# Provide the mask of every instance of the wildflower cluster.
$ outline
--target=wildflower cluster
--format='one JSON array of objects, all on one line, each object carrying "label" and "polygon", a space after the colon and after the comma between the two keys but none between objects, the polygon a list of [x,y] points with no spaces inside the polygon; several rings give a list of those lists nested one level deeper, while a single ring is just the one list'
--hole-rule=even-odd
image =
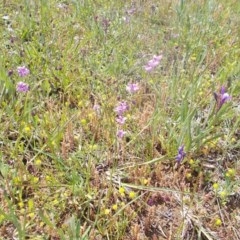
[{"label": "wildflower cluster", "polygon": [[[216,101],[216,104],[217,112],[220,110],[224,103],[225,103],[230,100],[231,100],[231,96],[226,92],[226,88],[223,86],[222,86],[219,92],[219,93],[214,92],[214,97]],[[179,163],[183,160],[186,155],[186,153],[184,151],[184,146],[180,146],[182,147],[179,147],[177,156],[176,157],[177,162]],[[205,148],[206,150],[206,147]]]},{"label": "wildflower cluster", "polygon": [[[19,92],[28,92],[29,90],[29,85],[26,83],[21,81],[17,83],[16,90]],[[21,66],[17,68],[17,71],[20,77],[24,77],[28,75],[30,72],[28,68],[24,66]]]},{"label": "wildflower cluster", "polygon": [[[121,102],[116,106],[114,110],[117,114],[116,122],[120,125],[124,125],[125,122],[127,118],[122,115],[129,109],[128,103],[127,105],[127,102],[123,101]],[[127,132],[122,129],[119,129],[117,132],[117,137],[119,138],[123,138],[126,133]]]},{"label": "wildflower cluster", "polygon": [[[123,126],[126,123],[124,122],[128,119],[124,116],[124,114],[128,109],[129,111],[129,106],[126,101],[122,101],[116,106],[114,110],[116,113],[117,114],[116,121],[119,125]],[[153,57],[144,67],[147,72],[149,72],[155,68],[160,62],[163,56],[161,55],[154,55]],[[128,83],[126,87],[126,90],[129,94],[133,94],[137,92],[140,88],[138,83]],[[126,133],[127,132],[122,129],[119,129],[117,132],[117,137],[119,138],[123,138]]]},{"label": "wildflower cluster", "polygon": [[[117,106],[116,106],[114,110],[116,113],[117,114],[116,121],[120,126],[123,126],[125,123],[127,119],[128,118],[124,116],[124,113],[129,110],[129,106],[127,102],[126,101],[122,101],[120,102],[119,102]],[[131,94],[135,93],[139,90],[139,86],[138,83],[129,83],[126,87],[126,91],[130,93]],[[127,132],[122,129],[118,129],[117,133],[117,137],[121,139],[121,138],[125,137],[124,136]]]}]

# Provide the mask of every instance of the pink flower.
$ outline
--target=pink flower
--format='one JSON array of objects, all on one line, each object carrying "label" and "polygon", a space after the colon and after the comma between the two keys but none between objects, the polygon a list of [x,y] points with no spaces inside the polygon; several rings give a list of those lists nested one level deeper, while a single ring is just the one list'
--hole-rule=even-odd
[{"label": "pink flower", "polygon": [[132,94],[133,93],[137,92],[139,90],[139,86],[138,83],[130,83],[126,86],[126,90],[130,93]]},{"label": "pink flower", "polygon": [[118,130],[117,133],[117,137],[119,138],[123,138],[126,133],[124,130]]},{"label": "pink flower", "polygon": [[21,66],[17,68],[18,73],[20,77],[22,77],[27,76],[30,72],[28,68],[24,66]]},{"label": "pink flower", "polygon": [[148,62],[144,67],[147,72],[148,72],[152,71],[155,67],[156,69],[157,64],[158,66],[160,62],[163,56],[164,55],[154,55],[152,59],[148,61]]},{"label": "pink flower", "polygon": [[98,115],[100,112],[101,107],[100,106],[99,104],[94,104],[93,109]]},{"label": "pink flower", "polygon": [[129,107],[127,103],[128,102],[123,101],[121,102],[116,106],[114,110],[119,116],[122,115],[123,115],[123,113],[129,109]]},{"label": "pink flower", "polygon": [[127,118],[122,116],[121,114],[120,116],[119,116],[115,119],[117,120],[115,121],[121,125],[123,125],[125,122]]},{"label": "pink flower", "polygon": [[29,85],[23,82],[18,82],[17,85],[16,90],[19,92],[28,92],[29,90]]}]

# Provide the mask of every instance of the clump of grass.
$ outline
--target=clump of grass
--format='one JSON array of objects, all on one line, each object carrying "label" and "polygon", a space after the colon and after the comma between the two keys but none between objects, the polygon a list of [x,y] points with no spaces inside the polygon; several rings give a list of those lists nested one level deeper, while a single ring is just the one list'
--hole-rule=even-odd
[{"label": "clump of grass", "polygon": [[239,80],[239,42],[238,31],[240,6],[237,1],[178,1],[166,1],[160,4],[153,0],[149,2],[135,1],[71,1],[19,1],[1,2],[0,27],[1,31],[0,42],[2,53],[0,59],[0,148],[0,198],[1,202],[0,217],[0,235],[5,239],[199,239],[220,239],[224,238],[239,239],[239,218],[238,214],[239,186]]}]

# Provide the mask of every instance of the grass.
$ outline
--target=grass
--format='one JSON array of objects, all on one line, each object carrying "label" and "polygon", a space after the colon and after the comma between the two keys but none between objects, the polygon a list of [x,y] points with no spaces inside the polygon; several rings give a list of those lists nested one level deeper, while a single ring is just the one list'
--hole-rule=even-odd
[{"label": "grass", "polygon": [[[236,0],[182,1],[106,1],[78,1],[42,0],[38,1],[10,0],[0,2],[0,44],[1,48],[0,65],[0,202],[0,239],[49,239],[53,240],[60,239],[133,239],[239,239],[240,212],[239,205],[240,194],[239,183],[240,179],[239,98],[240,55],[239,24],[240,3]],[[125,102],[128,106],[122,117],[126,117],[125,123],[118,123],[116,109],[120,102]],[[144,68],[155,55],[163,57],[149,73]],[[24,66],[31,72],[25,76],[20,76],[17,70],[19,66]],[[131,93],[126,90],[126,85],[136,83],[139,89]],[[17,90],[20,81],[30,88],[25,93]],[[121,129],[124,136],[117,136]],[[226,92],[220,92],[223,85]],[[179,153],[179,161],[175,160]],[[182,145],[183,151],[178,151]]]}]

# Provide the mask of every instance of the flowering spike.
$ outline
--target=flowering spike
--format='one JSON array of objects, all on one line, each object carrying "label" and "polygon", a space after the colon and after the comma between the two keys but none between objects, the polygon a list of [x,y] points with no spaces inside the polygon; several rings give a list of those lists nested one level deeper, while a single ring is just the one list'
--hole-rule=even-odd
[{"label": "flowering spike", "polygon": [[186,153],[184,151],[184,145],[183,145],[179,147],[177,156],[176,157],[177,162],[179,163],[183,160],[186,155]]},{"label": "flowering spike", "polygon": [[214,97],[217,103],[217,111],[221,110],[220,109],[223,105],[223,104],[231,99],[230,95],[226,92],[226,90],[224,86],[222,86],[219,92],[219,93],[214,92]]}]

